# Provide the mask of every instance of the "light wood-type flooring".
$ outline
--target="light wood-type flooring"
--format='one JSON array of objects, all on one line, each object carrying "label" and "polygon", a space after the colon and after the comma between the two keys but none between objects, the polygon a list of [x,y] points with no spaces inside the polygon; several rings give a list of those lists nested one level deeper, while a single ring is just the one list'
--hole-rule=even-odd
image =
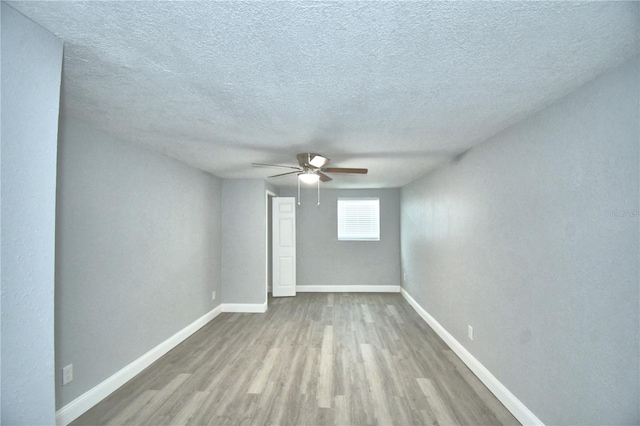
[{"label": "light wood-type flooring", "polygon": [[365,293],[302,293],[293,298],[269,299],[269,310],[263,314],[223,313],[136,377],[76,420],[73,425],[184,425],[428,425],[443,424],[485,425],[518,424],[516,420],[426,324],[399,294]]}]

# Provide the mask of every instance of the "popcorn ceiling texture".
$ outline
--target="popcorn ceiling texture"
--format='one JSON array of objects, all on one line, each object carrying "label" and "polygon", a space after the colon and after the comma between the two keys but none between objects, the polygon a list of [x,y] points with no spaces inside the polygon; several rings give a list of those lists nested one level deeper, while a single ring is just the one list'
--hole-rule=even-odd
[{"label": "popcorn ceiling texture", "polygon": [[[566,94],[638,53],[639,3],[630,2],[420,2],[347,2],[90,2],[9,2],[12,6],[65,41],[62,114],[73,116],[126,141],[140,143],[223,178],[263,178],[271,170],[251,168],[250,162],[295,163],[295,153],[311,150],[329,156],[334,167],[369,167],[369,176],[337,175],[329,187],[396,187],[406,184]],[[296,182],[284,178],[273,182],[282,186]]]}]

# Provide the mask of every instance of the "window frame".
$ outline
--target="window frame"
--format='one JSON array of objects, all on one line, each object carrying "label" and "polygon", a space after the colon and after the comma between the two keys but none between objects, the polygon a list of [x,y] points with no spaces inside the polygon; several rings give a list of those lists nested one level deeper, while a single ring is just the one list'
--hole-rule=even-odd
[{"label": "window frame", "polygon": [[[381,237],[380,222],[380,197],[339,197],[337,201],[337,241],[380,241]],[[375,201],[376,205],[374,223],[377,227],[373,233],[362,233],[358,235],[345,233],[343,227],[343,232],[341,232],[341,224],[345,221],[344,213],[345,201],[348,205],[348,201]],[[341,203],[343,207],[341,210]]]}]

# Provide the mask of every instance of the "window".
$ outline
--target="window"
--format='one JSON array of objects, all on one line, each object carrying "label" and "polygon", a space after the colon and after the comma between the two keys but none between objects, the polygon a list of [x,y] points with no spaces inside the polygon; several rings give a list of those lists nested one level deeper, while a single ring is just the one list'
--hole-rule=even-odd
[{"label": "window", "polygon": [[337,203],[338,209],[338,240],[343,241],[349,240],[364,241],[380,241],[379,212],[379,198],[358,198],[356,199],[340,198]]}]

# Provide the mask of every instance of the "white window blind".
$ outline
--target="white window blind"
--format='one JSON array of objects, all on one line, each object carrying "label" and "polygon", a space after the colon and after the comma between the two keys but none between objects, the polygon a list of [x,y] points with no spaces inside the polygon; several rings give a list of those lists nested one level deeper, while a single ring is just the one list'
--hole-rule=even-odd
[{"label": "white window blind", "polygon": [[375,241],[380,240],[379,211],[379,198],[367,198],[351,199],[339,198],[338,203],[338,240],[364,240]]}]

